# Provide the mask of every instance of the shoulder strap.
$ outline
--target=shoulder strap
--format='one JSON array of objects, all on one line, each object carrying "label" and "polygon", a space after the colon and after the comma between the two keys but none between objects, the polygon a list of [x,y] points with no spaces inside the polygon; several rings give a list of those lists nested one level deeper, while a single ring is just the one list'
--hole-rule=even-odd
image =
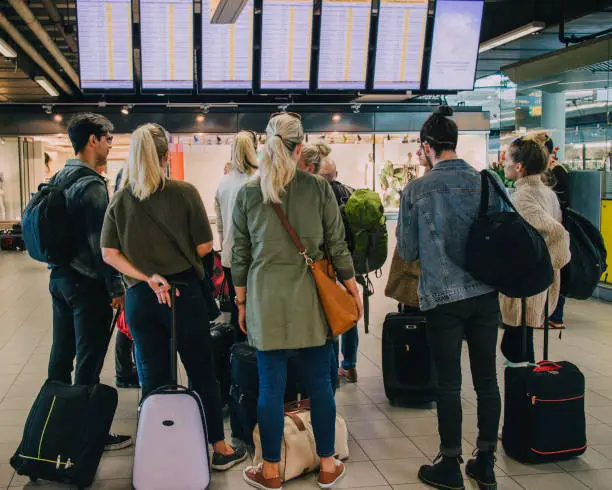
[{"label": "shoulder strap", "polygon": [[141,209],[148,217],[162,232],[172,243],[177,251],[186,259],[191,266],[197,269],[199,266],[182,247],[172,232],[163,221],[157,219],[147,208],[146,204],[139,200],[127,189],[123,190],[133,201],[139,205]]},{"label": "shoulder strap", "polygon": [[496,194],[498,194],[501,198],[514,212],[519,213],[504,190],[500,188],[498,183],[487,169],[481,171],[481,196],[480,215],[487,215],[489,200],[489,181],[490,181]]},{"label": "shoulder strap", "polygon": [[294,229],[289,223],[286,215],[282,209],[279,203],[270,203],[273,209],[281,221],[284,228],[290,236],[294,244],[299,251],[300,254],[307,258],[307,251],[301,240]]}]

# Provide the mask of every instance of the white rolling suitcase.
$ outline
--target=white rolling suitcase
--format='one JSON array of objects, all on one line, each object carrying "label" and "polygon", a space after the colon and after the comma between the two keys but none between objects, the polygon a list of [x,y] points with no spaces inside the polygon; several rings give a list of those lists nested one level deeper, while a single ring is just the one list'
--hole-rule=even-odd
[{"label": "white rolling suitcase", "polygon": [[175,324],[175,286],[171,288],[172,306],[172,343],[171,360],[173,385],[162,387],[152,392],[142,400],[140,405],[134,459],[132,487],[137,490],[206,490],[210,482],[210,470],[206,422],[201,401],[197,393],[177,384],[177,350]]}]

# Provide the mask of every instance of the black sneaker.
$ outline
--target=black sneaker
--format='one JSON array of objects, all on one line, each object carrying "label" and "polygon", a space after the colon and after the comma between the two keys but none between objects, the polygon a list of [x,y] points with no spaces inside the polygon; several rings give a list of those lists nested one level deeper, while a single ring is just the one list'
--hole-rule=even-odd
[{"label": "black sneaker", "polygon": [[474,479],[478,484],[480,490],[497,490],[496,479],[494,469],[495,457],[493,452],[484,452],[475,450],[474,455],[477,457],[468,461],[466,465],[466,475],[470,478]]},{"label": "black sneaker", "polygon": [[439,454],[435,460],[433,465],[422,465],[418,474],[419,479],[427,485],[440,490],[465,490],[463,476],[461,472],[460,464],[463,462],[461,457],[447,457]]},{"label": "black sneaker", "polygon": [[116,379],[115,383],[118,388],[140,388],[140,383],[137,374],[126,378],[122,378],[116,377]]},{"label": "black sneaker", "polygon": [[120,435],[110,432],[104,447],[104,450],[107,451],[117,450],[129,447],[133,444],[133,440],[131,436],[127,435]]},{"label": "black sneaker", "polygon": [[232,447],[234,453],[230,455],[225,455],[215,452],[213,453],[212,462],[211,466],[213,470],[220,471],[225,471],[231,468],[237,464],[245,460],[247,456],[247,451],[243,448],[238,448]]}]

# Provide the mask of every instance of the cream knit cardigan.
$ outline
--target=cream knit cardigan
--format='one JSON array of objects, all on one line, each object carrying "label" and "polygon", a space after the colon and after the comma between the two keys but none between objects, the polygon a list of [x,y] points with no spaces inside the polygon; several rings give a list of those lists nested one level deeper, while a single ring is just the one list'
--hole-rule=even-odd
[{"label": "cream knit cardigan", "polygon": [[[560,288],[560,269],[570,261],[569,235],[561,223],[562,215],[558,199],[554,191],[542,182],[541,175],[533,175],[517,180],[516,189],[511,199],[521,216],[538,231],[542,234],[549,250],[554,271],[554,280],[548,290],[549,298],[549,315],[553,312],[557,305]],[[510,326],[521,326],[521,298],[510,298],[500,294],[500,305],[503,323]],[[544,321],[544,309],[546,298],[546,291],[537,295],[527,298],[527,311],[526,320],[528,326],[533,327],[542,325]]]}]

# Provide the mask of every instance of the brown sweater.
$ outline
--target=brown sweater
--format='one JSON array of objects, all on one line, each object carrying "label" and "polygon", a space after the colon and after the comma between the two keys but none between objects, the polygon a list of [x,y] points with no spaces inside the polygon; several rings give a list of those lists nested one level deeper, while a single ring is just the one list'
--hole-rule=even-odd
[{"label": "brown sweater", "polygon": [[[561,211],[557,197],[553,190],[543,183],[540,174],[519,179],[516,183],[516,189],[511,200],[523,218],[537,230],[541,233],[548,247],[554,271],[554,280],[548,290],[549,298],[549,315],[553,312],[558,301],[560,286],[560,269],[570,261],[569,235],[561,223],[562,219]],[[521,326],[521,298],[510,298],[500,294],[500,305],[503,323],[510,326]],[[526,317],[527,325],[531,327],[540,326],[544,321],[544,312],[547,292],[545,291],[537,295],[527,298],[527,313]]]}]

